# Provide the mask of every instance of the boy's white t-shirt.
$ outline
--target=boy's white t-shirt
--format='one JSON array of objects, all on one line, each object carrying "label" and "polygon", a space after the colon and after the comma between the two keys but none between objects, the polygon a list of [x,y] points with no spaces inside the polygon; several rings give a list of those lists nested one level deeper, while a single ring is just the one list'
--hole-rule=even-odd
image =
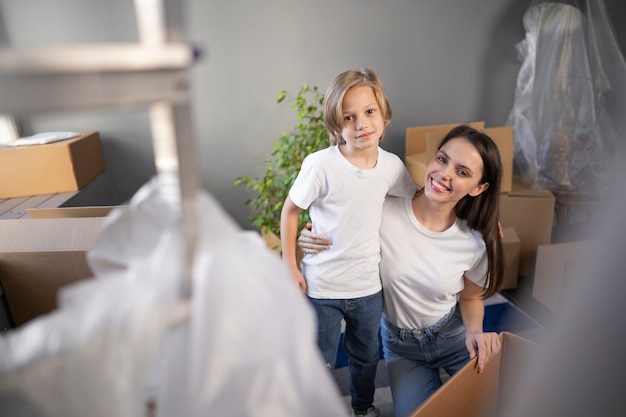
[{"label": "boy's white t-shirt", "polygon": [[313,232],[321,234],[333,242],[330,249],[314,255],[305,255],[302,261],[302,272],[307,282],[309,297],[331,299],[361,297],[374,294],[381,290],[379,267],[380,253],[379,228],[384,200],[387,194],[410,199],[415,193],[416,187],[399,157],[379,147],[377,164],[374,168],[363,170],[354,166],[342,155],[337,146],[331,146],[307,156],[289,193],[290,198],[300,208],[309,210],[313,225]]},{"label": "boy's white t-shirt", "polygon": [[464,276],[482,287],[487,274],[488,262],[485,245],[481,233],[470,228],[465,220],[458,219],[450,228],[442,232],[432,232],[421,225],[415,217],[410,199],[387,198],[383,210],[380,232],[381,250],[381,276],[384,289],[384,310],[386,318],[397,327],[409,329],[423,328],[435,323],[449,312],[456,303],[458,294],[464,287]]}]

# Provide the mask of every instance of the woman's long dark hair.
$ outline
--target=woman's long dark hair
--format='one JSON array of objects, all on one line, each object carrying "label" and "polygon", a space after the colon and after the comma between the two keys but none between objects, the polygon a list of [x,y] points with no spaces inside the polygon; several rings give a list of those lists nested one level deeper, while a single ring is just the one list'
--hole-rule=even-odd
[{"label": "woman's long dark hair", "polygon": [[453,138],[463,138],[470,142],[477,150],[482,158],[483,166],[483,175],[479,183],[489,183],[488,188],[475,197],[467,195],[456,204],[455,211],[458,218],[465,219],[471,228],[480,232],[485,243],[488,260],[488,269],[487,278],[483,290],[483,297],[487,298],[499,292],[502,286],[504,270],[503,250],[498,231],[500,191],[502,174],[502,166],[499,151],[494,141],[486,134],[466,125],[461,125],[454,128],[444,137],[439,145],[439,149]]}]

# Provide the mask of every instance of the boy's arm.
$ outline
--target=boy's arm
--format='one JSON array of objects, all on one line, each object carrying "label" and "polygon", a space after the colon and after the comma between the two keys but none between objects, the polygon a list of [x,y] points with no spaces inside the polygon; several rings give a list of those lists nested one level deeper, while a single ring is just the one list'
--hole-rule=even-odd
[{"label": "boy's arm", "polygon": [[307,288],[305,280],[299,269],[296,256],[296,240],[298,229],[298,219],[301,209],[287,196],[281,212],[281,225],[280,238],[281,242],[282,258],[301,290],[305,293]]},{"label": "boy's arm", "polygon": [[417,188],[408,170],[404,164],[400,161],[399,161],[397,177],[395,183],[391,187],[387,194],[394,197],[411,198],[416,194]]}]

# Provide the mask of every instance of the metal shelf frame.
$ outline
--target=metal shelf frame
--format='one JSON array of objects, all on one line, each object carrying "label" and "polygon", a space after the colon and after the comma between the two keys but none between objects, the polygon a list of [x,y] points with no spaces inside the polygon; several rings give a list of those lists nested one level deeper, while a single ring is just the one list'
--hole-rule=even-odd
[{"label": "metal shelf frame", "polygon": [[[159,177],[172,179],[164,186],[177,188],[172,201],[181,206],[181,228],[184,238],[187,280],[180,293],[187,298],[191,293],[191,274],[196,245],[198,216],[197,197],[199,186],[190,107],[189,70],[199,56],[198,51],[188,42],[167,42],[166,5],[164,0],[134,0],[140,43],[88,44],[50,47],[24,50],[0,47],[0,112],[16,117],[43,112],[72,111],[101,108],[111,109],[148,108],[150,112],[150,124],[157,170]],[[180,9],[173,10],[169,1],[167,10],[180,14]],[[176,7],[182,8],[182,3],[176,3]]]}]

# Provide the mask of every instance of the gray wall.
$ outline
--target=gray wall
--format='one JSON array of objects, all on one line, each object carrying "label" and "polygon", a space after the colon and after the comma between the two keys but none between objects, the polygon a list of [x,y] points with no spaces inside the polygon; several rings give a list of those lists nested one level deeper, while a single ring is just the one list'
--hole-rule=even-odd
[{"label": "gray wall", "polygon": [[[523,38],[522,16],[530,2],[521,0],[318,0],[314,1],[294,0],[190,0],[185,3],[184,17],[188,39],[203,49],[203,58],[192,71],[194,129],[199,149],[198,160],[204,188],[215,196],[243,227],[247,227],[248,210],[243,202],[253,194],[232,185],[235,177],[262,173],[261,161],[271,152],[271,140],[294,125],[294,115],[288,107],[275,102],[277,90],[284,89],[295,92],[303,82],[324,88],[334,76],[345,69],[368,66],[379,74],[387,90],[395,114],[382,147],[404,157],[404,132],[408,126],[482,120],[489,126],[503,126],[511,109],[519,63],[514,46]],[[132,2],[128,0],[58,0],[42,2],[38,0],[0,0],[3,25],[0,29],[0,37],[15,47],[72,42],[137,41]],[[123,198],[127,199],[155,173],[147,112],[140,110],[121,112],[85,112],[38,115],[21,121],[25,134],[51,130],[99,130],[103,139],[106,163]],[[623,21],[626,14],[626,3],[619,0],[604,0],[623,49],[626,44]]]}]

